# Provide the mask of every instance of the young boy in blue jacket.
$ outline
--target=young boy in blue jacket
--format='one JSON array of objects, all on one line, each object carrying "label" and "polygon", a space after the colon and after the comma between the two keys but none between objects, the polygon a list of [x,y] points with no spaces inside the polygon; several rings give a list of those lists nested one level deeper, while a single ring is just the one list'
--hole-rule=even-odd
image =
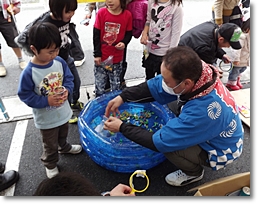
[{"label": "young boy in blue jacket", "polygon": [[[40,22],[32,26],[29,32],[29,42],[30,48],[34,54],[27,66],[21,74],[18,89],[18,95],[21,101],[23,102],[33,109],[33,115],[36,128],[40,129],[42,135],[43,147],[43,152],[41,159],[46,169],[47,178],[51,178],[59,173],[57,166],[58,158],[59,160],[58,153],[67,153],[76,154],[80,153],[82,149],[81,145],[71,145],[66,141],[68,134],[68,122],[72,115],[72,111],[67,99],[69,94],[72,94],[74,86],[73,81],[74,78],[66,63],[62,58],[58,56],[61,43],[61,37],[58,28],[53,24],[46,22]],[[63,86],[65,91],[61,94],[56,94],[54,90]]]}]

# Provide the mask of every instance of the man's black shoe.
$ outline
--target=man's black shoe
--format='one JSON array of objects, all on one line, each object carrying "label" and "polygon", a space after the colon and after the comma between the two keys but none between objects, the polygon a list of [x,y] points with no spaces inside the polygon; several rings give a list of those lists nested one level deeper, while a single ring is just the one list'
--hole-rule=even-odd
[{"label": "man's black shoe", "polygon": [[0,192],[4,190],[5,190],[10,187],[14,184],[19,180],[19,173],[17,171],[11,170],[5,173],[0,175]]},{"label": "man's black shoe", "polygon": [[4,173],[5,169],[5,165],[4,164],[0,162],[0,172],[1,174]]}]

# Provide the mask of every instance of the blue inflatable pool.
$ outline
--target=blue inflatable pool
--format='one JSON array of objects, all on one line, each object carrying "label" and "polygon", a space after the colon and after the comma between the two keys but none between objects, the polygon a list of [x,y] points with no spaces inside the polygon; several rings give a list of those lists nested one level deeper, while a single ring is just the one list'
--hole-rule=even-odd
[{"label": "blue inflatable pool", "polygon": [[[111,133],[102,129],[103,121],[103,117],[107,103],[112,99],[118,95],[122,91],[115,91],[101,96],[87,103],[81,113],[78,119],[78,124],[81,143],[83,148],[93,161],[105,168],[116,172],[131,173],[138,169],[142,169],[147,170],[159,164],[165,160],[165,158],[163,154],[148,149],[129,140],[120,133]],[[174,117],[167,107],[161,105],[155,102],[141,104],[139,103],[124,103],[119,109],[121,113],[126,113],[132,116],[128,121],[136,125],[141,126],[154,132],[156,131],[170,119]],[[147,121],[139,119],[140,116],[142,119],[142,114],[149,115]]]}]

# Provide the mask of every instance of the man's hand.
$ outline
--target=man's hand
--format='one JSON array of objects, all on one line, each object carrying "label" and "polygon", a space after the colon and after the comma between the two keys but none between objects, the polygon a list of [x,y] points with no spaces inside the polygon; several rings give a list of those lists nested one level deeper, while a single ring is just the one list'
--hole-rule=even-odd
[{"label": "man's hand", "polygon": [[116,117],[116,113],[120,113],[120,111],[118,109],[120,106],[121,105],[123,104],[123,100],[122,100],[121,96],[118,96],[114,98],[115,99],[110,100],[105,110],[105,116],[108,118],[112,112],[114,117],[115,115]]},{"label": "man's hand", "polygon": [[121,120],[115,117],[110,116],[104,123],[104,130],[108,130],[112,132],[119,132],[121,124],[124,123]]}]

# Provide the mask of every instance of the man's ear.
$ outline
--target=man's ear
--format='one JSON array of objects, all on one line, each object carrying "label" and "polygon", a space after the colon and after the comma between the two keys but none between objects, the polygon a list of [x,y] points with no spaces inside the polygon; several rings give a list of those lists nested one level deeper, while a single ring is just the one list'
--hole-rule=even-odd
[{"label": "man's ear", "polygon": [[219,38],[218,36],[218,43],[224,43],[224,38],[220,36]]},{"label": "man's ear", "polygon": [[186,87],[192,89],[195,84],[195,82],[190,79],[185,79],[184,82]]},{"label": "man's ear", "polygon": [[35,55],[37,53],[37,49],[32,45],[30,45],[30,48]]}]

